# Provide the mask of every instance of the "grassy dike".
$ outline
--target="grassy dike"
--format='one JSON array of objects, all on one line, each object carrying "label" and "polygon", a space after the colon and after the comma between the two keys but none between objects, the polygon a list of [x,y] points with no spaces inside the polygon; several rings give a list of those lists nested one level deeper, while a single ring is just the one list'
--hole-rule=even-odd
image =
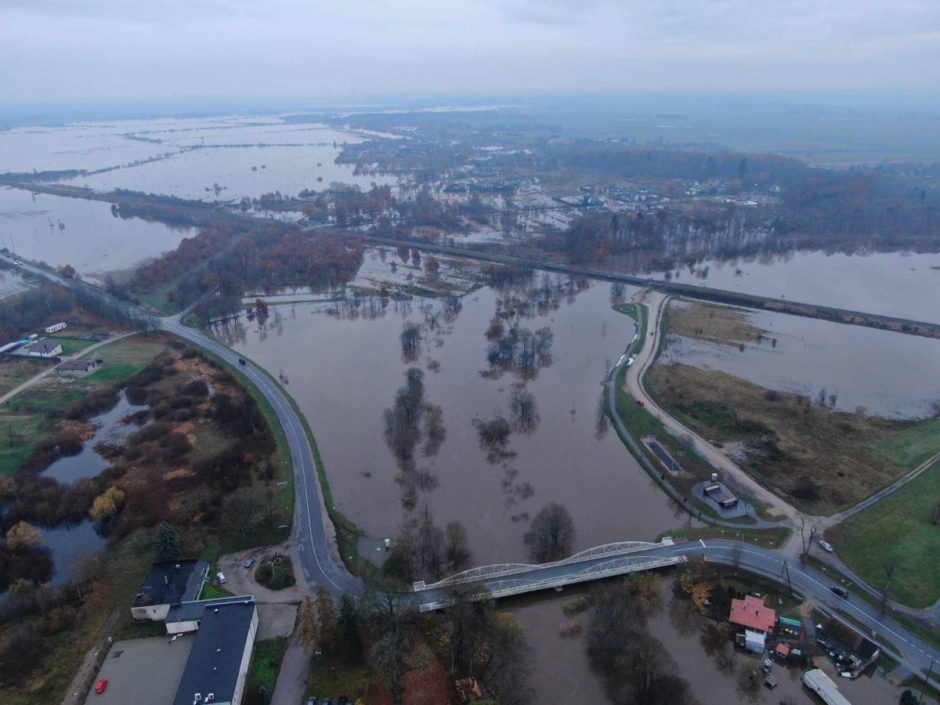
[{"label": "grassy dike", "polygon": [[[712,468],[692,450],[683,445],[644,407],[640,407],[624,388],[628,367],[619,368],[612,385],[605,387],[605,410],[609,413],[608,396],[613,389],[615,410],[624,426],[637,442],[644,457],[639,459],[641,466],[660,487],[694,516],[718,519],[718,515],[712,508],[691,495],[691,488],[698,482],[708,478]],[[727,528],[723,534],[719,527],[703,529],[693,538],[708,537],[738,538],[765,546],[777,546],[787,539],[789,529],[757,530],[747,530],[749,519],[731,520],[742,528]],[[639,440],[642,436],[654,435],[686,470],[680,477],[667,476],[666,470],[659,469],[658,460]],[[638,322],[638,338],[633,355],[642,350],[649,338],[647,306],[630,303],[613,306],[614,310],[629,316]],[[613,427],[629,451],[635,455],[630,443],[612,420]],[[694,536],[687,530],[683,529],[668,533],[674,536]],[[676,500],[670,489],[678,493],[684,499]]]}]

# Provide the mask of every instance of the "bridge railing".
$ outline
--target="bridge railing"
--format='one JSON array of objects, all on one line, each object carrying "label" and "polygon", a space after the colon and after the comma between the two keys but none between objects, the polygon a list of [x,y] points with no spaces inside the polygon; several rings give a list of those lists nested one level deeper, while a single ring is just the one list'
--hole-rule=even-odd
[{"label": "bridge railing", "polygon": [[607,556],[624,555],[653,548],[661,544],[638,541],[610,543],[588,549],[558,561],[540,564],[531,564],[513,563],[485,565],[469,569],[453,575],[431,584],[427,584],[423,581],[418,581],[413,584],[413,590],[416,592],[441,588],[448,586],[482,581],[495,576],[505,576],[528,572],[539,569],[570,565]]},{"label": "bridge railing", "polygon": [[[685,556],[624,556],[587,566],[577,571],[540,578],[529,578],[521,577],[501,579],[485,583],[488,590],[476,596],[470,596],[470,600],[488,598],[500,598],[606,578],[629,573],[676,565],[687,560]],[[439,597],[420,604],[418,609],[423,612],[435,611],[451,605],[452,601],[444,597]]]}]

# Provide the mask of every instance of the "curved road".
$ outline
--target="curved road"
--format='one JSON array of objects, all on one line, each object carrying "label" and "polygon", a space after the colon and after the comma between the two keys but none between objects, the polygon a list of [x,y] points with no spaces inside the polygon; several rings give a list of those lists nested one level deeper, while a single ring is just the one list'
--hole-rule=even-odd
[{"label": "curved road", "polygon": [[240,370],[256,387],[271,405],[285,433],[295,474],[295,508],[291,542],[296,546],[298,558],[308,583],[316,587],[323,586],[337,597],[343,593],[359,596],[363,590],[362,583],[348,572],[338,553],[331,523],[326,512],[319,487],[313,455],[302,421],[282,391],[259,367],[249,361],[242,365],[240,356],[230,349],[198,331],[181,324],[178,316],[161,319],[161,328],[206,349]]}]

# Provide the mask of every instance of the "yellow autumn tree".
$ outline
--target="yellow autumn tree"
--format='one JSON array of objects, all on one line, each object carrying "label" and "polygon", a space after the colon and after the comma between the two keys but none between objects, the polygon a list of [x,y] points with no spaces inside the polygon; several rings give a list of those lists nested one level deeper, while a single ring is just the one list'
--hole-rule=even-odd
[{"label": "yellow autumn tree", "polygon": [[20,521],[9,528],[6,534],[6,539],[7,547],[14,550],[42,544],[42,537],[40,533],[36,528],[24,521]]},{"label": "yellow autumn tree", "polygon": [[111,486],[104,492],[95,499],[89,513],[94,520],[99,521],[114,516],[122,506],[125,498],[125,493],[115,486]]}]

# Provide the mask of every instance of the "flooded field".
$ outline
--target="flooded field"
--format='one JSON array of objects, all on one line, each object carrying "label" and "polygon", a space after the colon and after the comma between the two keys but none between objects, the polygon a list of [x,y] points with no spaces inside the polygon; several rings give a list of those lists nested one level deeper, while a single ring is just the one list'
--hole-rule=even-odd
[{"label": "flooded field", "polygon": [[[844,308],[866,312],[940,323],[940,309],[937,305],[936,293],[940,284],[940,254],[881,253],[866,255],[829,254],[817,251],[725,261],[709,260],[695,266],[697,274],[691,274],[688,269],[679,270],[678,281],[715,288]],[[662,278],[661,272],[652,277]]]},{"label": "flooded field", "polygon": [[[716,369],[751,381],[767,388],[798,393],[814,399],[825,388],[828,397],[835,395],[835,407],[848,412],[864,406],[870,414],[896,419],[919,418],[933,414],[932,405],[940,399],[940,341],[932,339],[769,312],[748,312],[748,319],[753,326],[767,331],[765,341],[747,343],[742,351],[737,345],[723,345],[672,335],[659,359],[663,363],[678,362],[706,369]],[[687,304],[672,302],[672,306]]]},{"label": "flooded field", "polygon": [[196,231],[190,228],[171,228],[165,225],[137,219],[123,219],[113,216],[109,203],[33,193],[23,190],[0,187],[0,244],[24,259],[44,261],[53,266],[71,265],[84,276],[94,276],[106,272],[126,269],[175,248],[183,238],[194,235]]},{"label": "flooded field", "polygon": [[[521,314],[523,291],[499,292],[487,286],[461,298],[381,302],[376,298],[353,305],[299,303],[273,307],[266,323],[246,322],[214,329],[217,336],[289,383],[288,389],[306,415],[318,439],[338,508],[372,537],[396,536],[404,520],[428,512],[440,526],[455,520],[466,525],[476,564],[528,558],[523,538],[530,517],[552,500],[567,506],[576,527],[575,550],[623,539],[649,539],[686,521],[642,471],[598,412],[603,380],[633,334],[632,320],[611,310],[609,286],[594,284],[579,292],[558,277],[546,277],[541,307],[533,302],[526,316]],[[490,356],[504,338],[484,336],[497,310],[505,314],[505,327],[512,323],[542,340],[550,336],[550,351],[529,361],[524,371]],[[406,374],[410,368],[422,371],[415,388],[424,415],[411,461],[405,461],[397,443],[396,410],[408,392]],[[505,419],[512,431],[498,442],[481,445],[482,428],[495,419]],[[417,344],[403,353],[403,333],[414,325],[419,331]]]}]

